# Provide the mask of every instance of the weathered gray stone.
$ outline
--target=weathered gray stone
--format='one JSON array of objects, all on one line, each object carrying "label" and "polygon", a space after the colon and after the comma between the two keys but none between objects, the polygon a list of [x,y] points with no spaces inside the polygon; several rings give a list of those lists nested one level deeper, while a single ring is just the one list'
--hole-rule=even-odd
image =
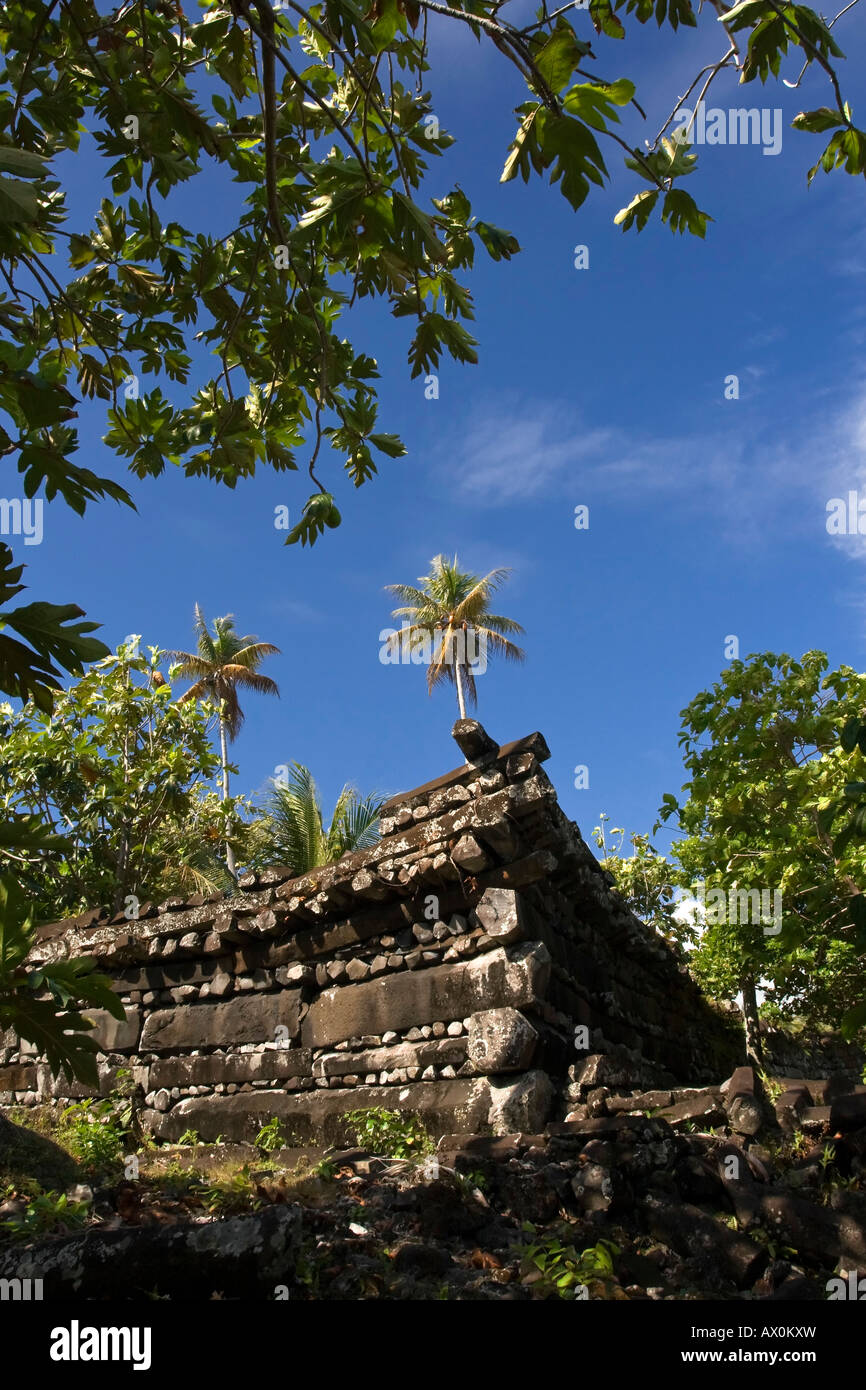
[{"label": "weathered gray stone", "polygon": [[482,929],[487,936],[497,939],[502,945],[528,936],[526,914],[520,895],[512,889],[502,888],[487,888],[471,914],[472,923]]},{"label": "weathered gray stone", "polygon": [[475,1013],[471,1019],[468,1038],[468,1056],[476,1071],[489,1074],[525,1071],[530,1067],[539,1035],[522,1013],[510,1006]]},{"label": "weathered gray stone", "polygon": [[477,720],[466,718],[457,720],[452,729],[452,736],[466,759],[467,763],[477,763],[498,753],[499,747]]},{"label": "weathered gray stone", "polygon": [[37,1085],[37,1069],[35,1065],[13,1064],[15,1065],[0,1067],[0,1091],[5,1092],[35,1090]]},{"label": "weathered gray stone", "polygon": [[441,1040],[417,1043],[405,1042],[396,1046],[389,1046],[361,1052],[333,1052],[319,1058],[313,1063],[312,1074],[317,1077],[346,1076],[358,1071],[366,1073],[388,1071],[404,1068],[454,1064],[461,1065],[466,1058],[467,1042],[465,1038],[447,1038]]},{"label": "weathered gray stone", "polygon": [[[220,1134],[237,1141],[254,1138],[263,1123],[276,1115],[294,1142],[347,1142],[351,1139],[343,1117],[347,1111],[359,1108],[358,1089],[348,1088],[342,1090],[320,1089],[291,1095],[281,1091],[252,1092],[182,1100],[165,1115],[152,1114],[151,1127],[159,1139],[176,1140],[187,1128],[194,1128],[203,1140],[211,1142]],[[477,1079],[410,1083],[403,1088],[370,1086],[364,1094],[364,1105],[418,1113],[433,1135],[455,1132],[474,1132],[487,1125],[492,1103],[491,1085],[485,1077]]]},{"label": "weathered gray stone", "polygon": [[272,1041],[277,1037],[277,1028],[286,1027],[290,1038],[297,1036],[300,996],[298,991],[283,990],[275,994],[250,994],[218,1004],[200,1003],[171,1010],[156,1011],[147,1018],[142,1034],[141,1047],[142,1052],[180,1050],[196,1047]]},{"label": "weathered gray stone", "polygon": [[110,1230],[92,1229],[84,1235],[50,1238],[0,1253],[0,1278],[39,1278],[55,1299],[116,1299],[120,1290],[128,1297],[159,1296],[170,1300],[211,1299],[216,1291],[226,1298],[273,1299],[275,1285],[291,1280],[301,1242],[302,1214],[298,1206],[272,1205],[257,1213],[204,1224],[161,1225]]},{"label": "weathered gray stone", "polygon": [[198,1085],[213,1085],[219,1082],[241,1083],[292,1078],[312,1075],[312,1055],[309,1049],[285,1047],[258,1052],[190,1057],[166,1058],[155,1061],[150,1068],[150,1084],[153,1088]]},{"label": "weathered gray stone", "polygon": [[95,1024],[92,1035],[103,1052],[137,1051],[141,1028],[141,1010],[136,1007],[130,1007],[125,1010],[125,1017],[123,1021],[114,1018],[107,1010],[97,1009],[87,1009],[84,1015]]},{"label": "weathered gray stone", "polygon": [[481,871],[490,865],[491,859],[472,834],[465,834],[458,840],[451,853],[452,862],[460,869],[467,873],[473,874]]},{"label": "weathered gray stone", "polygon": [[463,1017],[487,1006],[510,1004],[516,1007],[527,1006],[543,998],[549,980],[550,956],[541,942],[506,950],[500,947],[478,959],[389,976],[384,979],[324,991],[311,1006],[301,1028],[304,1046],[324,1047],[345,1039],[371,1033],[380,1036],[390,1028],[401,1031],[411,1026]]},{"label": "weathered gray stone", "polygon": [[544,1071],[536,1070],[523,1074],[517,1080],[507,1082],[490,1079],[490,1093],[491,1101],[487,1121],[494,1134],[508,1134],[517,1132],[538,1133],[547,1120],[554,1097],[553,1083]]}]

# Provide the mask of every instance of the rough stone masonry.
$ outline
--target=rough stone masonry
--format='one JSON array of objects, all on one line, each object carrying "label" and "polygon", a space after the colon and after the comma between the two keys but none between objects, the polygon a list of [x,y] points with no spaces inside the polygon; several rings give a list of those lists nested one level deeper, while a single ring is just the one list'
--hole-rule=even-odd
[{"label": "rough stone masonry", "polygon": [[[665,1084],[713,1080],[743,1061],[743,1037],[732,1017],[712,1007],[663,941],[626,909],[573,823],[560,810],[553,787],[541,766],[550,753],[539,732],[500,748],[474,720],[459,720],[452,733],[466,761],[460,767],[386,804],[379,843],[298,878],[277,867],[241,877],[236,894],[142,905],[134,922],[99,910],[39,929],[33,960],[92,954],[125,1003],[125,1022],[92,1011],[100,1044],[100,1093],[109,1093],[120,1068],[130,1068],[145,1097],[144,1120],[156,1137],[173,1141],[192,1129],[203,1139],[249,1140],[271,1117],[278,1117],[290,1142],[341,1141],[345,1112],[375,1106],[416,1112],[434,1134],[534,1132],[569,1109],[569,1085],[588,1057],[614,1051]],[[85,1087],[51,1075],[46,1063],[8,1033],[0,1041],[0,1104],[36,1105],[90,1095]]]}]

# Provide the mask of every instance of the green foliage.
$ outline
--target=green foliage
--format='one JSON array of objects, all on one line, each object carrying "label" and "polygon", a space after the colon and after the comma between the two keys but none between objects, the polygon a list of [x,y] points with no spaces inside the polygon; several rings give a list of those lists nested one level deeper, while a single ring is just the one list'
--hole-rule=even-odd
[{"label": "green foliage", "polygon": [[[579,1289],[591,1279],[610,1279],[614,1272],[613,1258],[620,1253],[620,1248],[611,1241],[604,1239],[578,1253],[574,1245],[567,1245],[555,1235],[549,1234],[520,1248],[522,1282],[529,1282],[541,1297],[573,1298],[579,1295]],[[535,1229],[529,1222],[522,1227],[525,1233],[535,1236]]]},{"label": "green foliage", "polygon": [[254,867],[278,864],[291,869],[295,876],[336,861],[346,852],[369,847],[379,839],[378,822],[385,798],[376,792],[363,796],[354,788],[347,785],[340,791],[328,831],[323,826],[321,803],[316,784],[309,769],[294,762],[286,770],[284,782],[275,779],[262,808],[263,814],[252,823],[247,842],[247,861]]},{"label": "green foliage", "polygon": [[112,1116],[103,1109],[105,1103],[86,1099],[64,1110],[62,1116],[62,1131],[65,1144],[71,1153],[89,1170],[102,1171],[115,1167],[120,1161],[122,1155],[125,1135],[121,1127]]},{"label": "green foliage", "polygon": [[97,664],[58,697],[51,717],[31,704],[16,713],[7,705],[0,707],[3,742],[0,752],[0,807],[9,824],[25,826],[25,817],[35,817],[49,834],[63,831],[60,845],[43,836],[29,844],[7,844],[0,835],[0,863],[14,869],[32,901],[36,915],[52,920],[101,904],[136,912],[126,897],[134,894],[140,905],[173,892],[213,891],[231,882],[217,855],[221,839],[239,823],[235,804],[222,805],[209,783],[220,763],[207,737],[213,707],[190,701],[177,702],[159,668],[160,652],[155,648],[140,656],[137,638]]},{"label": "green foliage", "polygon": [[[593,837],[601,855],[599,862],[602,868],[612,876],[617,891],[634,913],[658,932],[671,946],[678,947],[693,943],[697,934],[688,922],[676,916],[677,903],[675,877],[678,868],[654,848],[648,835],[632,833],[629,838],[633,853],[629,857],[621,854],[626,831],[620,827],[607,827],[608,816],[601,812],[599,825],[594,828]],[[608,835],[619,838],[608,842]]]},{"label": "green foliage", "polygon": [[131,1072],[122,1068],[118,1073],[114,1088],[108,1097],[88,1098],[64,1108],[61,1115],[58,1138],[63,1145],[88,1169],[99,1171],[110,1169],[119,1163],[125,1150],[142,1141],[136,1110],[136,1088]]},{"label": "green foliage", "polygon": [[273,1153],[284,1145],[281,1122],[275,1115],[271,1120],[261,1127],[255,1139],[255,1146],[265,1153]]},{"label": "green foliage", "polygon": [[245,1164],[239,1171],[222,1179],[215,1179],[202,1182],[197,1193],[207,1210],[213,1215],[223,1217],[258,1210],[264,1205],[262,1198],[258,1195],[255,1182],[250,1174],[249,1165]]},{"label": "green foliage", "polygon": [[679,869],[673,878],[684,888],[703,880],[706,890],[781,891],[781,932],[768,934],[757,921],[709,921],[690,962],[705,986],[715,997],[733,999],[745,978],[765,981],[769,1000],[784,1018],[802,1017],[810,1027],[835,1024],[862,995],[862,936],[855,918],[864,886],[863,858],[855,835],[832,836],[833,825],[859,797],[858,784],[866,781],[866,762],[859,749],[845,753],[839,741],[854,712],[866,707],[866,677],[845,666],[830,672],[825,654],[811,650],[799,660],[766,652],[731,662],[713,688],[699,694],[682,713],[681,743],[689,776],[684,802],[668,794],[659,813],[663,821],[674,817],[682,834],[672,850]]},{"label": "green foliage", "polygon": [[46,1058],[53,1075],[64,1069],[67,1075],[92,1086],[96,1084],[98,1044],[89,1034],[94,1025],[81,1014],[81,1007],[89,1005],[106,1009],[117,1019],[124,1018],[123,1008],[107,977],[95,972],[93,958],[74,958],[45,963],[27,961],[34,944],[33,909],[19,883],[10,874],[0,876],[0,1029],[12,1029],[17,1036],[33,1043]]},{"label": "green foliage", "polygon": [[435,1146],[420,1118],[413,1114],[376,1107],[348,1112],[344,1117],[356,1143],[378,1155],[399,1159],[411,1159],[422,1158],[433,1151]]},{"label": "green foliage", "polygon": [[[31,698],[40,710],[50,714],[63,671],[80,674],[86,662],[97,660],[109,653],[104,644],[89,635],[99,625],[75,620],[84,617],[82,610],[73,604],[58,605],[39,601],[11,609],[6,605],[26,587],[20,581],[25,565],[14,565],[11,549],[0,541],[0,691],[26,701]],[[18,639],[7,634],[7,627],[18,633]]]},{"label": "green foliage", "polygon": [[85,1225],[90,1209],[89,1202],[72,1200],[64,1193],[49,1191],[30,1198],[24,1214],[0,1222],[0,1229],[6,1232],[11,1238],[24,1241],[48,1235],[61,1235],[73,1233]]},{"label": "green foliage", "polygon": [[[137,478],[158,477],[170,466],[233,487],[263,467],[293,473],[306,450],[313,491],[288,541],[307,544],[341,520],[334,493],[315,473],[327,444],[356,488],[376,474],[373,451],[397,458],[403,446],[377,426],[376,361],[349,341],[343,319],[366,301],[383,301],[395,319],[414,325],[406,356],[415,375],[436,367],[443,352],[460,362],[476,361],[471,293],[464,281],[480,246],[496,261],[517,252],[516,238],[474,214],[471,200],[440,165],[454,141],[437,123],[427,31],[465,24],[523,86],[503,178],[548,176],[574,209],[609,176],[602,145],[615,146],[653,187],[617,220],[641,228],[655,207],[671,230],[704,236],[708,218],[676,182],[694,171],[668,152],[665,133],[648,149],[631,79],[604,80],[585,68],[599,45],[620,42],[630,21],[678,30],[700,22],[691,0],[591,0],[587,14],[542,10],[511,22],[499,0],[476,0],[468,7],[377,1],[371,8],[215,0],[200,9],[166,3],[99,7],[91,0],[19,0],[0,14],[0,247],[7,273],[0,305],[0,452],[19,468],[28,498],[40,490],[82,512],[95,498],[130,503],[125,488],[75,463],[82,403],[104,412],[105,442]],[[743,55],[742,81],[774,79],[792,49],[830,86],[829,105],[800,115],[794,129],[832,132],[819,166],[862,174],[866,144],[842,95],[833,63],[843,55],[827,21],[802,3],[747,0],[731,8],[699,12],[708,37],[721,24],[719,72],[732,36]],[[96,149],[90,217],[71,212],[61,178],[86,129]],[[69,605],[42,615],[81,652]],[[33,651],[14,675],[36,697],[46,674],[29,676]],[[211,370],[196,365],[200,345],[216,359]],[[429,183],[434,164],[441,168],[439,197]],[[214,204],[213,179],[228,193]]]},{"label": "green foliage", "polygon": [[175,1143],[179,1146],[196,1146],[200,1141],[198,1133],[195,1129],[186,1129],[179,1137]]}]

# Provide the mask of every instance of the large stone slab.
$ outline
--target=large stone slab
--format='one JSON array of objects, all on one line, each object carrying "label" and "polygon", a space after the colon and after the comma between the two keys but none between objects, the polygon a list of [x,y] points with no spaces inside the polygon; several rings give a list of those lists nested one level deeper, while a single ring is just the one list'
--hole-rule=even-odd
[{"label": "large stone slab", "polygon": [[98,1043],[101,1050],[106,1053],[128,1051],[132,1052],[137,1050],[141,1028],[141,1011],[136,1007],[127,1007],[125,1011],[125,1019],[122,1021],[115,1018],[106,1010],[98,1009],[89,1009],[84,1011],[84,1016],[92,1021],[95,1026],[91,1035]]},{"label": "large stone slab", "polygon": [[0,1092],[29,1091],[35,1090],[37,1085],[37,1069],[35,1065],[18,1063],[8,1066],[0,1067]]},{"label": "large stone slab", "polygon": [[332,1052],[320,1057],[313,1065],[313,1075],[319,1077],[344,1076],[354,1074],[360,1075],[413,1067],[442,1066],[462,1066],[466,1059],[467,1040],[465,1036],[426,1040],[420,1043],[405,1042],[401,1044],[356,1052]]},{"label": "large stone slab", "polygon": [[168,1300],[208,1300],[217,1295],[232,1300],[255,1298],[261,1303],[273,1298],[274,1286],[291,1278],[301,1247],[303,1217],[299,1206],[273,1205],[252,1214],[207,1223],[129,1227],[114,1230],[90,1229],[85,1234],[33,1241],[24,1250],[18,1246],[0,1251],[0,1278],[17,1280],[35,1278],[44,1282],[46,1299],[101,1302],[122,1296],[137,1301],[161,1297]]},{"label": "large stone slab", "polygon": [[488,1123],[494,1134],[503,1135],[515,1132],[538,1132],[548,1119],[554,1098],[553,1083],[544,1071],[534,1070],[515,1078],[491,1078],[491,1105],[488,1114]]},{"label": "large stone slab", "polygon": [[509,948],[498,948],[468,962],[458,962],[328,990],[312,1004],[301,1028],[304,1046],[325,1047],[350,1038],[383,1033],[439,1021],[454,1021],[489,1007],[510,1005],[518,1009],[542,1001],[550,975],[550,955],[540,942]]},{"label": "large stone slab", "polygon": [[156,1011],[147,1018],[142,1034],[141,1047],[142,1052],[182,1050],[205,1046],[223,1046],[272,1041],[278,1039],[277,1028],[286,1027],[289,1038],[294,1038],[298,1032],[300,991],[284,990],[273,994],[249,994],[218,1004],[198,1003],[173,1009]]},{"label": "large stone slab", "polygon": [[226,1056],[221,1054],[195,1057],[163,1058],[153,1063],[150,1069],[149,1089],[156,1090],[165,1088],[236,1083],[240,1084],[257,1080],[278,1080],[312,1075],[312,1052],[307,1048],[280,1048],[260,1053],[240,1053]]},{"label": "large stone slab", "polygon": [[220,1135],[237,1142],[253,1139],[261,1127],[273,1117],[280,1118],[289,1143],[325,1142],[341,1144],[349,1138],[344,1117],[347,1111],[378,1107],[417,1113],[433,1135],[455,1132],[473,1132],[487,1127],[492,1104],[492,1089],[486,1078],[418,1083],[402,1086],[357,1087],[341,1090],[319,1089],[299,1094],[289,1094],[279,1091],[246,1091],[230,1096],[194,1097],[181,1101],[166,1113],[152,1115],[149,1123],[157,1138],[173,1141],[191,1127],[205,1142],[212,1142]]},{"label": "large stone slab", "polygon": [[113,982],[112,988],[120,994],[134,990],[148,991],[187,985],[198,985],[210,981],[218,970],[230,969],[231,957],[225,954],[206,961],[194,960],[171,960],[159,965],[151,965],[123,970]]}]

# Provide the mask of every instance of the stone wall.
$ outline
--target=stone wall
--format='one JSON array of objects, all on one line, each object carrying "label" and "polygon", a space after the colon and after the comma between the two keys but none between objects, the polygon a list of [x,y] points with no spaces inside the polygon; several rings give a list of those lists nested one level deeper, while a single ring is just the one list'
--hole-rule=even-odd
[{"label": "stone wall", "polygon": [[[576,1063],[589,1054],[628,1049],[661,1084],[715,1079],[742,1060],[742,1035],[731,1018],[712,1009],[667,946],[624,907],[574,824],[563,813],[541,764],[550,754],[540,733],[499,748],[474,720],[455,724],[454,735],[466,761],[453,772],[387,803],[380,843],[297,879],[278,868],[241,878],[236,894],[142,905],[134,922],[99,911],[40,929],[34,960],[92,954],[125,1003],[124,1023],[94,1011],[101,1048],[101,1092],[109,1092],[120,1067],[131,1068],[145,1096],[145,1121],[159,1139],[175,1140],[191,1128],[203,1139],[248,1139],[274,1115],[293,1141],[340,1139],[345,1111],[376,1106],[416,1111],[434,1132],[532,1131],[563,1110]],[[32,1105],[87,1095],[86,1087],[51,1077],[45,1063],[8,1034],[0,1051],[0,1103]]]}]

